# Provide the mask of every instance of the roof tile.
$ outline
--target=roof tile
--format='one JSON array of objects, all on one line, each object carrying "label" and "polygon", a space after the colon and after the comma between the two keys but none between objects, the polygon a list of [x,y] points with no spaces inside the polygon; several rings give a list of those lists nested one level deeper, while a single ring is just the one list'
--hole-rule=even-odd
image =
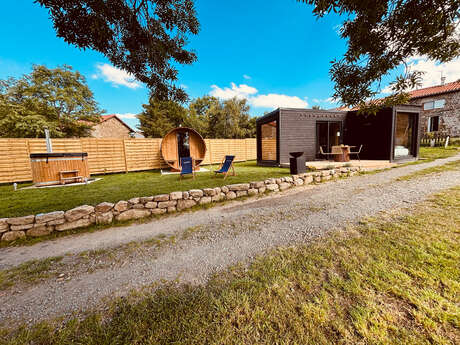
[{"label": "roof tile", "polygon": [[411,91],[410,90],[409,94],[411,98],[417,98],[431,96],[455,91],[460,90],[460,80],[453,82],[442,85],[439,85],[420,89]]}]

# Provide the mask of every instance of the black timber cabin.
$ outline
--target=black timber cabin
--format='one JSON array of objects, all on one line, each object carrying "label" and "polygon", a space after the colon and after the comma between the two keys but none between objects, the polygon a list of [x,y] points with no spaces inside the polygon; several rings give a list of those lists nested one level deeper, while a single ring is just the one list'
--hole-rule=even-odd
[{"label": "black timber cabin", "polygon": [[360,114],[356,111],[322,110],[312,109],[279,108],[257,119],[257,164],[264,166],[277,166],[289,164],[290,152],[304,152],[305,161],[311,161],[325,158],[320,155],[320,145],[324,152],[331,152],[332,146],[343,144],[356,146],[355,151],[363,144],[360,159],[397,161],[418,159],[418,154],[421,134],[420,129],[420,106],[408,105],[399,105],[393,107],[383,108],[376,114]]}]

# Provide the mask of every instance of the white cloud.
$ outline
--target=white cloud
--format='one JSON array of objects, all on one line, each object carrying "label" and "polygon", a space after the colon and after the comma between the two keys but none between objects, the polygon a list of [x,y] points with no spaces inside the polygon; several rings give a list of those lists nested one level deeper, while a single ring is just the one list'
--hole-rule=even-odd
[{"label": "white cloud", "polygon": [[231,88],[225,87],[226,88],[221,88],[216,85],[212,85],[211,88],[213,89],[210,93],[210,95],[219,98],[226,100],[226,99],[230,99],[235,97],[240,99],[247,98],[251,95],[258,92],[258,90],[245,84],[236,85],[233,81],[231,84]]},{"label": "white cloud", "polygon": [[446,77],[446,82],[451,82],[456,80],[460,78],[460,58],[457,58],[449,62],[443,63],[442,64],[425,58],[414,58],[409,62],[410,70],[414,71],[416,70],[425,72],[422,77],[423,79],[423,87],[426,87],[435,85],[439,85],[441,81],[441,75]]},{"label": "white cloud", "polygon": [[290,96],[282,94],[276,94],[272,93],[268,94],[256,94],[259,92],[256,88],[243,84],[237,85],[232,82],[230,88],[228,87],[222,88],[216,85],[212,85],[210,95],[225,100],[230,99],[235,97],[241,99],[247,99],[250,104],[255,107],[267,108],[290,107],[304,108],[308,106],[308,102],[296,96]]},{"label": "white cloud", "polygon": [[248,75],[244,74],[243,77],[244,79],[249,80],[252,78]]},{"label": "white cloud", "polygon": [[[425,72],[422,76],[422,87],[427,87],[441,84],[441,76],[444,76],[446,78],[445,83],[456,81],[460,78],[460,58],[457,58],[449,62],[443,63],[442,64],[432,60],[419,56],[409,58],[408,62],[408,68],[412,71],[420,71]],[[389,85],[381,91],[383,93],[387,94],[392,93]]]},{"label": "white cloud", "polygon": [[137,119],[137,114],[132,113],[128,113],[120,114],[116,113],[118,114],[114,114],[117,116],[122,119]]},{"label": "white cloud", "polygon": [[316,98],[312,99],[314,103],[326,103],[333,104],[337,103],[337,100],[332,97],[328,97],[330,98],[322,99],[318,99]]},{"label": "white cloud", "polygon": [[98,74],[93,74],[91,77],[94,79],[103,78],[105,81],[110,82],[116,87],[119,85],[125,86],[129,88],[134,89],[141,87],[141,84],[135,80],[134,76],[123,70],[117,68],[109,64],[99,64],[96,66],[99,70]]},{"label": "white cloud", "polygon": [[249,101],[254,107],[275,108],[282,107],[300,108],[304,108],[308,107],[308,102],[305,101],[296,96],[291,96],[280,94],[268,94],[266,95],[260,95],[250,98]]}]

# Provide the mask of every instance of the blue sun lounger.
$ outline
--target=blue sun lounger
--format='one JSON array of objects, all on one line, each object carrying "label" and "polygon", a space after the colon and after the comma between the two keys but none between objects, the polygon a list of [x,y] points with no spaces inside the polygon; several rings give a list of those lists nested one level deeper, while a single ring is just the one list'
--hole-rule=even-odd
[{"label": "blue sun lounger", "polygon": [[182,157],[180,158],[181,166],[180,179],[181,179],[183,175],[190,174],[194,175],[193,176],[193,180],[195,177],[195,173],[193,167],[194,169],[193,158],[191,157]]},{"label": "blue sun lounger", "polygon": [[232,171],[232,176],[236,176],[233,165],[233,163],[235,156],[233,155],[226,155],[224,159],[220,165],[218,170],[213,171],[216,175],[220,173],[220,174],[224,174],[224,180],[228,175],[231,168]]}]

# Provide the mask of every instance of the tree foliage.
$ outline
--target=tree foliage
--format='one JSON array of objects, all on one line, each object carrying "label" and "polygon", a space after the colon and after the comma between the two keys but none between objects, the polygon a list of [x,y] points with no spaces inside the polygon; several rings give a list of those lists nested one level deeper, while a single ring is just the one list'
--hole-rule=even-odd
[{"label": "tree foliage", "polygon": [[193,0],[36,0],[36,2],[48,9],[57,34],[67,42],[83,49],[93,49],[105,55],[115,67],[122,69],[130,73],[150,88],[154,97],[161,100],[170,99],[180,101],[185,101],[187,97],[183,89],[174,85],[178,74],[175,64],[190,64],[196,60],[195,53],[185,49],[188,35],[198,33],[199,25],[196,15]]},{"label": "tree foliage", "polygon": [[[440,62],[447,62],[460,55],[460,40],[456,29],[458,25],[460,16],[460,2],[456,0],[297,0],[314,6],[313,12],[317,17],[322,17],[330,13],[338,13],[347,17],[340,31],[342,37],[348,41],[348,48],[342,59],[332,61],[332,66],[330,72],[332,79],[335,83],[335,92],[333,97],[339,99],[346,105],[357,105],[374,96],[379,88],[382,77],[400,65],[405,63],[411,56],[424,56]],[[418,71],[410,71],[407,67],[405,73],[397,78],[391,87],[395,94],[400,93],[419,84],[422,73]],[[386,99],[385,104],[403,100],[405,96]]]},{"label": "tree foliage", "polygon": [[169,131],[174,128],[181,126],[188,127],[187,116],[187,110],[179,104],[173,101],[168,100],[164,101],[151,98],[148,104],[143,105],[144,111],[137,116],[140,122],[139,128],[146,137],[162,137]]},{"label": "tree foliage", "polygon": [[10,78],[0,81],[0,132],[2,137],[44,137],[44,127],[49,129],[52,136],[57,137],[72,137],[89,136],[89,131],[93,124],[98,122],[101,111],[94,99],[93,94],[86,84],[85,78],[78,72],[74,72],[71,67],[65,66],[52,69],[39,65],[34,65],[31,73],[19,79]]},{"label": "tree foliage", "polygon": [[233,98],[215,104],[209,109],[207,117],[208,117],[208,130],[205,137],[214,138],[234,138],[232,139],[254,137],[255,135],[255,118],[250,118],[249,113],[250,108],[246,99]]},{"label": "tree foliage", "polygon": [[189,105],[188,109],[173,101],[161,101],[151,98],[149,104],[143,105],[144,111],[138,117],[140,124],[139,128],[147,137],[162,137],[170,130],[178,126],[195,128],[204,138],[246,138],[255,136],[255,118],[251,118],[249,114],[249,106],[246,100],[241,100],[235,98],[223,101],[211,96],[205,96],[193,100]]}]

